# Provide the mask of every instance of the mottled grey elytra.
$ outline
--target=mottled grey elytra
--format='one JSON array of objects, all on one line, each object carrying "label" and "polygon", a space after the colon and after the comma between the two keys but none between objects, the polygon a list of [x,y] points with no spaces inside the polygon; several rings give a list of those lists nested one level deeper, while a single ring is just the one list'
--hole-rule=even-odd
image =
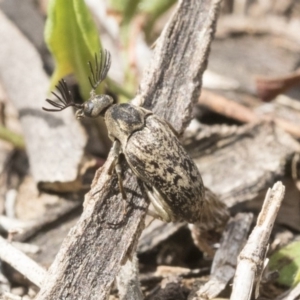
[{"label": "mottled grey elytra", "polygon": [[142,181],[148,196],[155,210],[150,214],[167,222],[176,221],[185,221],[192,223],[199,221],[204,200],[204,188],[200,174],[195,164],[183,148],[170,125],[150,111],[143,108],[129,104],[115,104],[112,98],[108,95],[96,95],[95,89],[105,78],[109,69],[111,61],[109,52],[105,51],[101,55],[99,62],[95,54],[95,69],[89,61],[91,74],[89,78],[92,88],[90,99],[83,104],[75,104],[72,96],[64,80],[60,81],[57,87],[62,96],[55,95],[60,102],[56,102],[48,99],[46,101],[57,108],[53,109],[42,108],[47,111],[60,111],[70,106],[74,106],[78,109],[76,113],[76,118],[103,116],[107,126],[109,137],[113,142],[114,159],[109,168],[111,173],[114,169],[118,176],[120,191],[125,199],[126,195],[123,188],[119,158],[122,152],[128,164],[136,176]]}]

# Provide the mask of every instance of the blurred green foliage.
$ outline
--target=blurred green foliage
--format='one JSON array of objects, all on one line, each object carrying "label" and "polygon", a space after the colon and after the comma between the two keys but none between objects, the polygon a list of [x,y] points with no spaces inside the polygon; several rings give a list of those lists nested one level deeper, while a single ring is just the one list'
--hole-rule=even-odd
[{"label": "blurred green foliage", "polygon": [[[45,28],[45,40],[55,60],[55,70],[52,76],[50,89],[53,89],[60,79],[69,74],[74,74],[79,84],[81,96],[86,100],[89,96],[90,89],[91,89],[88,78],[90,71],[87,62],[89,61],[93,62],[95,53],[101,52],[101,44],[98,31],[84,0],[49,0],[48,16]],[[121,17],[120,26],[120,44],[121,56],[123,61],[124,77],[124,88],[119,86],[110,79],[106,81],[112,92],[121,97],[121,101],[127,101],[134,93],[138,84],[138,79],[136,75],[136,70],[132,70],[132,65],[129,60],[130,43],[134,43],[136,38],[135,17],[141,17],[142,23],[141,29],[145,31],[145,37],[149,37],[155,21],[174,4],[177,0],[108,0],[109,10]],[[101,93],[101,87],[99,87],[96,92]]]},{"label": "blurred green foliage", "polygon": [[17,149],[21,149],[21,150],[25,149],[25,143],[23,138],[21,135],[17,134],[16,133],[1,125],[0,126],[0,139],[6,141],[10,143]]},{"label": "blurred green foliage", "polygon": [[300,280],[300,241],[294,242],[281,249],[270,257],[269,268],[272,272],[276,270],[279,272],[279,277],[276,282],[286,286],[295,286]]},{"label": "blurred green foliage", "polygon": [[139,15],[143,16],[143,29],[145,33],[146,38],[150,43],[151,33],[156,20],[162,15],[170,9],[177,1],[175,0],[109,0],[109,5],[112,10],[118,13],[121,17],[121,21],[120,25],[121,27],[122,37],[125,42],[126,43],[130,37],[130,26],[135,16]]},{"label": "blurred green foliage", "polygon": [[88,78],[90,71],[87,62],[94,60],[94,55],[101,50],[101,45],[98,32],[90,13],[83,0],[49,0],[48,16],[45,28],[45,40],[55,60],[55,70],[51,79],[51,90],[55,85],[63,77],[70,74],[74,74],[79,83],[81,95],[84,99],[88,99],[91,88]]}]

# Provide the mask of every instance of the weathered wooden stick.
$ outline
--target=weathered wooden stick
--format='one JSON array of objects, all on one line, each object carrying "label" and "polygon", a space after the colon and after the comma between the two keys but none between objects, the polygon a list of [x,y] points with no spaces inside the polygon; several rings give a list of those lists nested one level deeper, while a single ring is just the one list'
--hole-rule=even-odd
[{"label": "weathered wooden stick", "polygon": [[233,284],[233,289],[230,300],[250,300],[254,288],[255,290],[255,298],[258,298],[258,289],[268,248],[269,239],[275,220],[285,193],[285,188],[281,182],[278,182],[274,184],[273,188],[268,190],[263,205],[262,209],[258,217],[256,226],[253,230],[244,248],[241,252],[238,258],[238,263]]}]

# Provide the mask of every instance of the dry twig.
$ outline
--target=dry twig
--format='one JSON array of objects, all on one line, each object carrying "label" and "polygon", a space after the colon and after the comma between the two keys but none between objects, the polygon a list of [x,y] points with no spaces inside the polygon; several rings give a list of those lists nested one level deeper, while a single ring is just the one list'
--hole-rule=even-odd
[{"label": "dry twig", "polygon": [[221,293],[225,288],[234,275],[237,262],[237,257],[246,240],[253,218],[252,214],[240,213],[229,221],[223,234],[220,247],[217,251],[213,261],[210,280],[201,287],[191,299],[191,300],[212,299]]},{"label": "dry twig", "polygon": [[32,282],[39,287],[41,287],[44,278],[46,274],[46,271],[34,261],[22,252],[17,249],[4,239],[0,236],[0,259],[6,262],[22,274]]},{"label": "dry twig", "polygon": [[299,126],[288,121],[283,119],[267,115],[258,115],[250,109],[236,102],[225,97],[209,91],[203,91],[199,100],[199,104],[203,105],[211,110],[227,117],[232,118],[241,122],[255,122],[261,120],[272,120],[279,126],[291,134],[298,138],[300,137],[300,131]]},{"label": "dry twig", "polygon": [[285,193],[285,188],[280,181],[274,184],[273,189],[269,189],[266,195],[262,209],[258,217],[256,226],[253,230],[244,248],[241,252],[238,258],[238,263],[233,284],[233,290],[230,299],[233,300],[249,300],[255,287],[255,298],[258,298],[258,290],[264,266],[266,254],[267,254],[269,239],[275,220]]},{"label": "dry twig", "polygon": [[292,87],[296,85],[299,85],[300,79],[300,69],[299,69],[294,72],[285,76],[278,77],[274,77],[258,76],[256,79],[256,85],[257,93],[260,98],[265,101],[270,101],[280,94],[286,91]]}]

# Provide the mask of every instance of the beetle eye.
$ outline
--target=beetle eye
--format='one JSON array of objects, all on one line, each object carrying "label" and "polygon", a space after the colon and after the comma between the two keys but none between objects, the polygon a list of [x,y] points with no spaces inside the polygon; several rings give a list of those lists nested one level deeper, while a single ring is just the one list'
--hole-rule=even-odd
[{"label": "beetle eye", "polygon": [[92,101],[94,100],[87,100],[89,101],[85,102],[82,110],[82,116],[89,117],[93,117],[93,113],[95,106],[94,102]]},{"label": "beetle eye", "polygon": [[84,116],[89,117],[93,117],[104,116],[104,115],[106,111],[113,103],[113,98],[107,95],[96,95],[84,104],[83,112]]}]

